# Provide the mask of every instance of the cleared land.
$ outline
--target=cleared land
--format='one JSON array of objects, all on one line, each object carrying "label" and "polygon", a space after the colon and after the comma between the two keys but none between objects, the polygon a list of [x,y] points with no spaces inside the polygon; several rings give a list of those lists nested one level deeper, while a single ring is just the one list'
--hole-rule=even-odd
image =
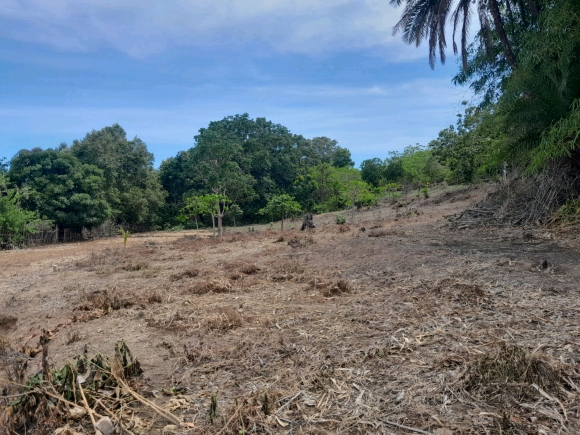
[{"label": "cleared land", "polygon": [[[123,338],[145,372],[130,383],[137,392],[195,427],[165,427],[171,423],[147,406],[134,403],[114,415],[124,417],[125,428],[135,433],[205,433],[348,433],[407,434],[411,429],[439,435],[501,433],[580,433],[580,321],[580,242],[577,233],[491,229],[449,230],[443,217],[465,209],[485,195],[484,188],[438,191],[430,199],[413,202],[411,216],[402,216],[406,210],[385,204],[381,209],[357,213],[355,223],[334,225],[334,215],[317,217],[318,228],[309,232],[230,229],[222,239],[195,238],[195,232],[131,235],[127,247],[115,239],[0,253],[0,336],[5,337],[3,366],[10,371],[18,350],[36,355],[28,361],[28,376],[41,370],[42,354],[35,354],[42,328],[48,331],[48,362],[58,368],[88,347],[90,353],[114,354],[114,344]],[[94,434],[89,418],[69,419],[71,429]],[[51,433],[65,422],[66,415],[47,421],[38,433]],[[216,420],[212,425],[209,412],[212,395],[217,397]],[[21,391],[2,380],[5,395]]]}]

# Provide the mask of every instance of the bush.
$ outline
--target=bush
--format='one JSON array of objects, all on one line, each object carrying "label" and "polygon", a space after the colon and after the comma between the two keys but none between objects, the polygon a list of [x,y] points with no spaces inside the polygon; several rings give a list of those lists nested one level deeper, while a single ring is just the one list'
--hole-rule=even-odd
[{"label": "bush", "polygon": [[338,225],[342,225],[346,223],[346,218],[344,216],[340,215],[335,215],[335,223]]}]

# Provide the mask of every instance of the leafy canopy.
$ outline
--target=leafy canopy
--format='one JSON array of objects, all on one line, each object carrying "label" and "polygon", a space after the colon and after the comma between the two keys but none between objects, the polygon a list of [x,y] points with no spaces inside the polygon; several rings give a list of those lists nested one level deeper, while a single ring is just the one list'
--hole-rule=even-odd
[{"label": "leafy canopy", "polygon": [[59,225],[70,228],[92,227],[99,225],[111,216],[111,209],[105,198],[103,186],[104,182],[103,171],[93,165],[83,164],[74,156],[68,152],[51,149],[45,150],[35,149],[31,151],[22,150],[12,159],[8,178],[19,187],[27,189],[27,196],[21,198],[22,205],[29,210],[34,211]]},{"label": "leafy canopy", "polygon": [[127,140],[125,131],[118,123],[112,126],[92,131],[81,141],[75,140],[70,148],[70,153],[79,159],[82,163],[94,165],[103,171],[105,197],[111,209],[111,217],[115,222],[130,226],[134,225],[150,227],[158,221],[158,212],[164,204],[166,193],[162,188],[158,175],[153,168],[153,154],[149,152],[145,143],[137,137],[132,140]]}]

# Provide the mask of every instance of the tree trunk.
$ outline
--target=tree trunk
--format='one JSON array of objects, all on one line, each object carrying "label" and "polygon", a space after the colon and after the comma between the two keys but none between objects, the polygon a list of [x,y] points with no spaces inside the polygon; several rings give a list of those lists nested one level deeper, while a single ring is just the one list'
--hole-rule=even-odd
[{"label": "tree trunk", "polygon": [[220,205],[220,201],[218,198],[216,201],[216,207],[217,213],[216,211],[218,223],[218,236],[221,237],[223,233],[222,220],[224,213]]},{"label": "tree trunk", "polygon": [[198,222],[197,215],[195,215],[196,230],[199,236],[199,231]]},{"label": "tree trunk", "polygon": [[497,32],[503,47],[504,53],[509,64],[513,71],[515,71],[517,67],[517,61],[506,33],[504,25],[502,20],[498,2],[497,0],[489,0],[489,6],[491,14],[493,18],[495,28]]},{"label": "tree trunk", "polygon": [[216,231],[215,220],[215,215],[212,213],[211,212],[212,222],[213,236],[215,239],[216,235]]},{"label": "tree trunk", "polygon": [[284,229],[284,214],[282,214],[281,225],[281,231],[285,230]]}]

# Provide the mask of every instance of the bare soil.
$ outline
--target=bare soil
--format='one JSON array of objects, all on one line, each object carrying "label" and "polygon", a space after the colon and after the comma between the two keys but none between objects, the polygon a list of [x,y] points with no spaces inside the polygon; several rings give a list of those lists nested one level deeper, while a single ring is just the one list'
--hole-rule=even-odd
[{"label": "bare soil", "polygon": [[[427,200],[415,200],[408,208],[389,205],[358,213],[343,226],[334,224],[334,214],[315,216],[316,230],[299,231],[300,220],[283,232],[263,227],[228,229],[222,239],[209,238],[209,232],[148,233],[131,236],[125,249],[121,238],[0,253],[0,337],[22,352],[37,347],[42,328],[50,331],[49,360],[56,368],[83,352],[84,346],[112,355],[114,343],[124,339],[144,370],[136,385],[144,396],[195,426],[173,433],[339,433],[406,434],[410,433],[453,434],[529,433],[533,434],[580,433],[580,321],[580,241],[578,233],[561,234],[544,230],[473,228],[460,231],[449,230],[444,217],[466,209],[486,195],[486,187],[438,190]],[[133,428],[133,433],[161,433],[168,421],[137,406],[134,414],[149,424]],[[40,371],[42,355],[36,355],[28,362],[28,374]],[[211,397],[217,396],[217,416],[212,425],[209,412]],[[92,427],[86,422],[70,422],[78,432],[91,433]]]}]

